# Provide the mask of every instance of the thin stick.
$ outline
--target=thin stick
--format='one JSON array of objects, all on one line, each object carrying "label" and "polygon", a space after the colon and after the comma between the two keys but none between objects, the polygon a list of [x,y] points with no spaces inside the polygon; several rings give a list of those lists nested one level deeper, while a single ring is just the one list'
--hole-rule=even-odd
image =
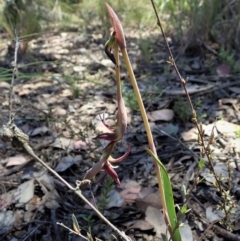
[{"label": "thin stick", "polygon": [[87,238],[80,233],[78,233],[66,226],[62,223],[57,222],[57,224],[69,230],[71,234],[72,233],[73,233],[81,237],[85,240],[89,240]]},{"label": "thin stick", "polygon": [[[158,15],[154,1],[155,0],[151,0],[152,5],[157,19],[157,25],[158,25],[160,29],[166,45],[170,57],[168,62],[172,65],[175,70],[183,88],[187,97],[188,101],[189,104],[192,111],[193,116],[192,120],[196,127],[198,131],[202,145],[203,150],[207,157],[208,162],[210,166],[210,169],[216,181],[216,185],[219,190],[221,196],[223,192],[220,180],[218,178],[216,175],[207,146],[204,143],[204,135],[201,130],[200,126],[197,119],[197,115],[192,103],[192,102],[186,87],[186,82],[182,77],[177,67],[172,53],[162,27],[160,19]],[[224,198],[223,199],[223,204],[224,212],[227,218],[228,212],[226,208],[226,202]]]},{"label": "thin stick", "polygon": [[10,125],[13,121],[12,105],[13,101],[13,88],[15,80],[17,80],[18,76],[17,61],[17,54],[19,47],[19,39],[18,37],[16,28],[14,29],[15,35],[15,46],[14,59],[12,63],[13,71],[11,82],[11,84],[9,94],[9,123]]}]

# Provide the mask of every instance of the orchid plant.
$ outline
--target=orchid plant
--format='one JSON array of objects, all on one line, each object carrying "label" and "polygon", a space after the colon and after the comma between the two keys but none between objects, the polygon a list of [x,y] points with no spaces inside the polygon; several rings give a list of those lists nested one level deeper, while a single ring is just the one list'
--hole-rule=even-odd
[{"label": "orchid plant", "polygon": [[147,152],[152,156],[154,162],[158,180],[160,197],[163,208],[163,213],[165,222],[170,235],[173,241],[181,241],[179,226],[175,209],[173,196],[171,183],[167,172],[164,166],[158,158],[151,130],[138,86],[132,68],[128,55],[124,33],[121,23],[113,9],[106,3],[106,6],[109,14],[113,29],[110,39],[105,43],[105,52],[115,66],[116,74],[117,102],[118,106],[117,121],[116,126],[110,127],[106,124],[104,116],[101,120],[107,129],[107,131],[99,135],[95,138],[108,141],[108,145],[104,148],[103,153],[100,159],[85,175],[84,179],[92,179],[99,172],[103,170],[114,179],[114,180],[119,186],[120,182],[118,176],[111,164],[123,161],[128,155],[130,151],[130,147],[123,156],[117,159],[112,158],[111,154],[117,142],[121,140],[125,132],[127,125],[127,115],[121,89],[120,78],[119,48],[121,52],[136,96],[146,130],[149,145],[149,149],[146,148]]},{"label": "orchid plant", "polygon": [[[102,121],[103,125],[107,128],[107,132],[102,133],[97,136],[96,139],[104,140],[109,142],[105,148],[104,147],[103,153],[99,160],[85,175],[84,179],[92,179],[96,174],[102,170],[106,171],[106,174],[110,175],[117,184],[120,185],[120,182],[118,176],[111,163],[117,163],[123,161],[128,155],[130,151],[129,147],[125,154],[122,157],[115,159],[111,156],[111,152],[112,152],[117,142],[121,140],[125,132],[127,125],[127,114],[124,102],[122,95],[120,78],[120,74],[119,55],[117,42],[115,40],[115,36],[116,32],[113,32],[110,38],[105,45],[105,51],[107,55],[115,65],[116,71],[116,76],[117,98],[118,110],[117,117],[117,121],[116,125],[112,127],[108,126],[103,115]],[[114,50],[114,53],[111,51]]]},{"label": "orchid plant", "polygon": [[[111,58],[115,57],[116,61],[116,75],[120,76],[119,70],[119,64],[118,49],[120,48],[133,88],[138,102],[139,107],[142,117],[146,131],[149,145],[149,149],[146,148],[147,152],[152,156],[154,163],[158,181],[160,198],[163,208],[163,213],[165,222],[169,233],[173,241],[181,241],[181,237],[179,227],[180,224],[177,218],[175,208],[173,195],[171,183],[167,172],[164,166],[158,158],[152,134],[146,113],[146,112],[137,83],[128,55],[124,33],[121,23],[119,19],[116,14],[110,6],[106,2],[106,5],[110,18],[114,33],[115,34],[111,35],[115,37],[110,40],[111,46],[113,46],[113,41],[115,42],[114,49],[114,56],[112,56],[110,51],[107,53],[112,57]],[[114,62],[114,58],[112,61]]]}]

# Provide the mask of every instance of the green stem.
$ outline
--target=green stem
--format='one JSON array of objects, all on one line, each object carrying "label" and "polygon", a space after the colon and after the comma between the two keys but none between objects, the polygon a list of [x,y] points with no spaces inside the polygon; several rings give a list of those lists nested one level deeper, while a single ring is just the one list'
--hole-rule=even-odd
[{"label": "green stem", "polygon": [[[137,83],[135,76],[133,72],[131,64],[129,59],[128,54],[126,49],[121,49],[122,53],[126,66],[127,70],[129,74],[130,78],[138,103],[143,120],[144,124],[147,134],[148,141],[150,149],[154,154],[155,155],[157,156],[156,148],[155,147],[152,134],[148,120],[146,112]],[[158,181],[159,186],[159,190],[160,196],[164,210],[167,210],[165,197],[162,183],[162,179],[160,169],[154,159],[154,163]]]},{"label": "green stem", "polygon": [[122,52],[124,60],[126,64],[127,70],[129,74],[131,82],[133,86],[134,91],[137,99],[140,110],[143,120],[146,130],[149,144],[151,151],[156,155],[157,155],[156,150],[153,139],[152,134],[148,120],[141,96],[134,73],[133,72],[129,58],[126,49],[122,49]]},{"label": "green stem", "polygon": [[119,61],[120,63],[119,58],[119,48],[117,43],[115,40],[114,47],[114,55],[116,62],[115,68],[116,70],[116,77],[117,93],[117,99],[120,100],[118,99],[122,98],[121,89],[120,74],[120,65]]}]

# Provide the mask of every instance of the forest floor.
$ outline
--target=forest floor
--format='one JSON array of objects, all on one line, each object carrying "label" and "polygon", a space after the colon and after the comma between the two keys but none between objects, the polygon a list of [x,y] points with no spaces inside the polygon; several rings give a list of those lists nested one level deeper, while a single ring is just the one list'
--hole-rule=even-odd
[{"label": "forest floor", "polygon": [[[184,186],[188,191],[196,181],[197,174],[201,181],[191,192],[188,204],[189,211],[182,220],[185,224],[182,232],[183,240],[240,240],[240,80],[228,64],[219,62],[216,45],[209,43],[197,43],[189,47],[180,46],[169,38],[169,43],[182,76],[187,79],[187,87],[197,113],[199,122],[203,123],[207,143],[212,132],[216,133],[213,145],[212,162],[217,175],[222,175],[222,189],[230,192],[231,200],[235,200],[236,206],[227,221],[234,231],[228,231],[226,225],[222,225],[217,221],[224,217],[222,212],[216,208],[223,200],[214,187],[215,180],[209,170],[209,162],[204,158],[206,166],[199,172],[198,163],[201,157],[195,126],[191,121],[192,115],[185,95],[175,72],[167,62],[168,54],[159,32],[147,31],[141,36],[132,30],[126,30],[127,46],[135,75],[145,104],[159,158],[165,164],[172,182],[175,202],[180,206],[184,201]],[[14,123],[29,136],[31,146],[36,154],[73,186],[77,180],[82,180],[86,172],[100,158],[103,148],[94,138],[98,134],[100,121],[99,114],[104,113],[109,125],[115,124],[117,105],[113,63],[104,54],[104,44],[107,39],[96,26],[83,34],[75,31],[47,34],[30,41],[26,53],[18,56],[18,77],[13,88],[14,96],[13,112],[15,116]],[[83,234],[91,230],[92,235],[104,240],[113,240],[112,230],[98,218],[95,213],[38,163],[21,150],[4,141],[0,141],[0,208],[0,234],[3,240],[56,240],[83,240],[55,223],[60,222],[72,229],[72,213],[76,216]],[[118,187],[108,182],[93,183],[83,193],[91,202],[95,203],[109,220],[134,240],[161,240],[166,228],[162,217],[155,172],[152,160],[144,148],[148,146],[146,134],[140,113],[123,60],[121,60],[121,76],[124,99],[128,108],[128,125],[126,134],[114,151],[114,157],[122,156],[130,145],[131,150],[127,159],[119,164],[116,170],[122,184]],[[14,56],[12,46],[5,44],[0,51],[0,92],[1,126],[7,123],[9,117],[8,102],[12,72],[10,64]],[[104,200],[104,193],[108,189],[108,201]],[[7,39],[2,33],[1,38]]]}]

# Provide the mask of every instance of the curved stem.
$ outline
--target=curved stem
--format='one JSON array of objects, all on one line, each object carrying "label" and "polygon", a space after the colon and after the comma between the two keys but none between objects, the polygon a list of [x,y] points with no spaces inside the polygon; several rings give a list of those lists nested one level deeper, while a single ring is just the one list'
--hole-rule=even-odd
[{"label": "curved stem", "polygon": [[[137,83],[135,76],[133,72],[132,68],[128,55],[127,51],[124,47],[124,49],[121,49],[122,53],[130,78],[138,103],[143,120],[147,135],[149,146],[151,151],[157,156],[157,154],[152,134],[148,120],[146,112]],[[166,203],[165,197],[162,183],[162,179],[161,175],[160,168],[154,160],[154,164],[157,176],[159,188],[160,197],[162,201],[163,209],[167,210]]]},{"label": "curved stem", "polygon": [[140,110],[143,120],[146,130],[149,144],[151,151],[156,155],[157,155],[156,150],[153,139],[152,134],[148,120],[141,96],[134,73],[133,72],[130,61],[128,55],[127,51],[126,49],[122,49],[122,52],[124,60],[126,64],[127,70],[129,74],[131,82],[133,86],[134,91],[137,99]]}]

